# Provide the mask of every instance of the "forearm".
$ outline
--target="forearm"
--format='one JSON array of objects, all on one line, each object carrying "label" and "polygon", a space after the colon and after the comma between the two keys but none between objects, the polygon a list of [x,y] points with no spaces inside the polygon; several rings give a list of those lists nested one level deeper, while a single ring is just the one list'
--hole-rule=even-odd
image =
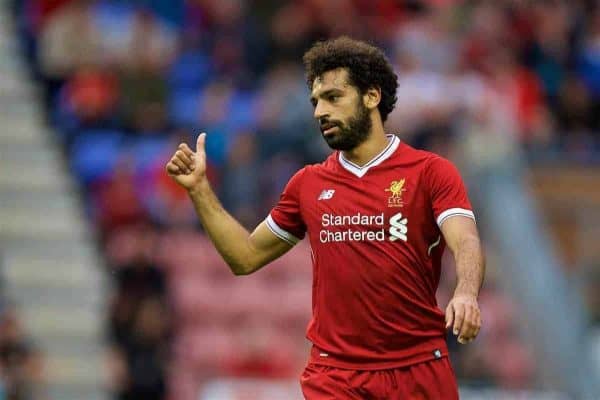
[{"label": "forearm", "polygon": [[460,240],[456,249],[454,255],[456,265],[457,283],[454,295],[468,295],[477,296],[482,285],[485,273],[485,263],[479,239],[475,236],[466,236]]},{"label": "forearm", "polygon": [[193,189],[189,191],[189,195],[192,201],[197,214],[205,231],[210,238],[217,250],[231,269],[234,274],[241,275],[252,272],[255,268],[252,264],[252,255],[251,246],[249,240],[250,233],[233,217],[225,210],[211,188],[206,178],[202,183],[198,185]]}]

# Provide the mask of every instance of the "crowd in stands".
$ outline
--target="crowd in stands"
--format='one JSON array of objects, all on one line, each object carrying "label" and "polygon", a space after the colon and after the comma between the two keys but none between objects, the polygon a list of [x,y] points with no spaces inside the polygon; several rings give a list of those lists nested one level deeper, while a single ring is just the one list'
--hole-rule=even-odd
[{"label": "crowd in stands", "polygon": [[29,337],[23,326],[17,307],[11,303],[5,291],[1,267],[0,270],[0,400],[32,400],[36,398],[40,384],[43,379],[43,358],[40,352]]},{"label": "crowd in stands", "polygon": [[[301,62],[302,53],[316,40],[346,34],[371,41],[385,49],[399,76],[398,103],[385,128],[413,145],[455,159],[461,156],[454,143],[473,148],[482,161],[495,146],[507,142],[518,144],[531,159],[542,160],[564,158],[581,163],[597,162],[600,152],[600,9],[594,1],[341,0],[335,1],[306,0],[14,0],[23,52],[42,91],[45,117],[62,144],[66,158],[86,200],[88,214],[98,230],[113,285],[107,322],[112,389],[117,399],[194,399],[202,383],[216,376],[296,378],[305,364],[308,346],[302,335],[310,316],[311,265],[306,242],[300,245],[284,258],[249,277],[233,278],[200,229],[187,195],[166,176],[163,165],[180,142],[194,143],[198,133],[206,131],[210,181],[227,209],[249,229],[262,220],[275,203],[288,178],[304,164],[320,161],[329,153],[313,119]],[[535,364],[515,325],[515,306],[502,292],[492,271],[481,295],[481,307],[486,319],[477,344],[460,348],[450,339],[456,372],[462,383],[515,388],[535,385]],[[440,304],[446,304],[454,283],[450,257],[439,292]]]}]

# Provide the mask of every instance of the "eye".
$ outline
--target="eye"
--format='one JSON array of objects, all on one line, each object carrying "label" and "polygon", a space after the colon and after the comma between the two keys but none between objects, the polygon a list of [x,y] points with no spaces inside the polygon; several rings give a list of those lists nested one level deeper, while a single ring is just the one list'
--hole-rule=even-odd
[{"label": "eye", "polygon": [[328,101],[333,102],[337,101],[338,100],[340,96],[338,95],[330,95],[327,97]]}]

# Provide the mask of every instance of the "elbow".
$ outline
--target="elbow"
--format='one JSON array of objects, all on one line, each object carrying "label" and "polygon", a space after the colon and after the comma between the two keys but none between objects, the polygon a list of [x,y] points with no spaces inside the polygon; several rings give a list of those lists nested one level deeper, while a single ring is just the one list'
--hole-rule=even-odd
[{"label": "elbow", "polygon": [[229,263],[229,265],[230,269],[234,276],[244,276],[249,275],[256,271],[259,267],[254,265],[253,264],[249,262],[244,262],[246,263]]},{"label": "elbow", "polygon": [[254,271],[245,270],[247,269],[237,268],[231,268],[231,270],[234,276],[245,276],[250,274]]},{"label": "elbow", "polygon": [[250,247],[245,251],[240,251],[236,253],[235,257],[230,257],[226,259],[227,262],[232,272],[236,276],[242,276],[249,275],[256,271],[266,264],[263,259],[257,251]]}]

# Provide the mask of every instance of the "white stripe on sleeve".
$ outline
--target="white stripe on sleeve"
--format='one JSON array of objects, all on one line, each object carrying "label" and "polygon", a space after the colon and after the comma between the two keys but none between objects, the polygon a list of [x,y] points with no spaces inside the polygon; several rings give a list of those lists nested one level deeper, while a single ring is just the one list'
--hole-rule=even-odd
[{"label": "white stripe on sleeve", "polygon": [[278,225],[269,214],[265,220],[268,227],[276,236],[292,245],[296,244],[301,240],[280,227]]},{"label": "white stripe on sleeve", "polygon": [[451,208],[446,210],[439,214],[436,221],[439,227],[441,227],[442,223],[447,219],[454,216],[463,216],[471,218],[475,221],[475,218],[474,213],[470,210],[465,209],[461,208]]}]

